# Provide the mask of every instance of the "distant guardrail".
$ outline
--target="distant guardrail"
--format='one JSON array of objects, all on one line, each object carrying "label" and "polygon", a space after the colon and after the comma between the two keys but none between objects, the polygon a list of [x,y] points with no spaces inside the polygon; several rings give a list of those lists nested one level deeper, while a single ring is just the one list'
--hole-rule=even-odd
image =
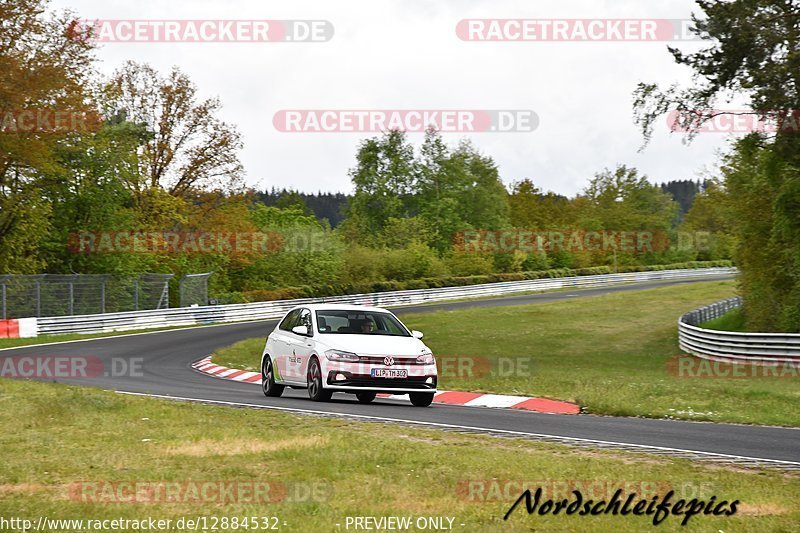
[{"label": "distant guardrail", "polygon": [[719,317],[732,310],[742,306],[742,298],[734,297],[686,313],[678,319],[679,345],[682,350],[702,358],[742,363],[771,364],[788,362],[800,364],[800,334],[768,333],[749,333],[714,330],[699,327],[700,324]]},{"label": "distant guardrail", "polygon": [[737,269],[726,267],[652,271],[503,282],[465,286],[385,292],[314,298],[257,302],[250,303],[87,315],[37,318],[35,323],[27,326],[27,330],[35,330],[36,335],[71,333],[98,333],[175,326],[186,326],[252,320],[277,318],[296,305],[316,303],[344,303],[391,307],[459,299],[506,295],[531,291],[597,287],[624,283],[676,279],[704,278],[735,274]]}]

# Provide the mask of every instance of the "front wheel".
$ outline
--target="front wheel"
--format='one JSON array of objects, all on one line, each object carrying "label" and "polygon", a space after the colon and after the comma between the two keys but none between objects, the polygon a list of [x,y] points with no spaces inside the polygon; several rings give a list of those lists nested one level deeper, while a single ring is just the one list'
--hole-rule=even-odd
[{"label": "front wheel", "polygon": [[376,397],[376,393],[372,392],[361,392],[355,394],[359,402],[365,404],[372,402]]},{"label": "front wheel", "polygon": [[425,407],[430,406],[432,402],[434,397],[434,393],[410,393],[409,395],[411,403],[415,406],[420,407]]},{"label": "front wheel", "polygon": [[332,392],[324,388],[320,365],[317,359],[312,359],[312,360],[309,366],[308,377],[308,388],[309,398],[313,401],[326,401],[331,400]]},{"label": "front wheel", "polygon": [[280,397],[284,390],[284,385],[277,384],[274,379],[274,373],[270,356],[265,358],[262,368],[262,391],[266,397]]}]

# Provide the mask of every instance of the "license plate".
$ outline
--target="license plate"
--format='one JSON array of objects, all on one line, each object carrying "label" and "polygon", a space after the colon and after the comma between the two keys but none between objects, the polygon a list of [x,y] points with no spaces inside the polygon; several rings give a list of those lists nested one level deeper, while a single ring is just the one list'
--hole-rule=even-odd
[{"label": "license plate", "polygon": [[371,369],[371,376],[378,378],[408,378],[407,370],[401,369]]}]

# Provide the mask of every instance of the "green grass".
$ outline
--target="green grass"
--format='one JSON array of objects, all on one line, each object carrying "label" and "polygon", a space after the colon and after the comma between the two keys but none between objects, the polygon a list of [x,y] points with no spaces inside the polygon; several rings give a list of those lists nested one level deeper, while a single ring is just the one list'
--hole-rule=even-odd
[{"label": "green grass", "polygon": [[746,327],[744,310],[741,308],[737,308],[717,318],[701,324],[700,327],[707,329],[725,331],[742,332],[747,331]]},{"label": "green grass", "polygon": [[240,341],[230,346],[223,348],[217,350],[212,359],[216,363],[227,367],[259,372],[260,359],[264,346],[265,340],[262,336],[258,338],[252,338]]},{"label": "green grass", "polygon": [[[178,403],[55,384],[0,380],[0,455],[0,513],[1,517],[112,519],[257,516],[274,515],[286,522],[285,531],[343,531],[346,516],[455,516],[455,530],[468,532],[551,530],[586,531],[639,531],[653,527],[648,516],[528,516],[519,509],[506,524],[501,519],[520,490],[486,501],[468,498],[463,489],[469,480],[494,480],[494,488],[510,482],[553,485],[573,481],[579,486],[600,483],[626,487],[626,493],[644,489],[649,497],[674,489],[678,498],[740,499],[739,512],[731,517],[696,516],[683,528],[678,517],[670,517],[657,528],[662,531],[790,531],[800,522],[800,474],[723,468],[699,462],[623,452],[585,450],[558,445],[375,424],[297,416],[274,412]],[[296,487],[316,487],[316,497],[299,501],[203,503],[89,503],[69,496],[73,483],[138,482],[284,483]]]},{"label": "green grass", "polygon": [[[451,368],[441,371],[440,388],[444,390],[462,390],[538,396],[576,402],[588,412],[598,414],[794,426],[800,426],[800,411],[794,408],[800,400],[800,379],[760,377],[742,379],[677,377],[668,364],[679,352],[677,344],[677,318],[686,311],[732,296],[734,292],[733,281],[690,284],[523,306],[478,308],[406,315],[402,318],[409,327],[425,332],[425,343],[431,347],[441,364],[446,362]],[[213,359],[218,364],[257,371],[264,339],[249,339],[219,351]],[[475,363],[474,372],[454,372],[453,362]]]}]

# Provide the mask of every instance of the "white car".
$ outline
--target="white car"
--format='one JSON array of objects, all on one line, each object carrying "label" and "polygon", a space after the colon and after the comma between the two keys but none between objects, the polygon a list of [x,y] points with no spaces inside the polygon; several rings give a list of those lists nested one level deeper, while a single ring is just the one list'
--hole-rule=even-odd
[{"label": "white car", "polygon": [[263,393],[267,396],[276,397],[282,394],[285,387],[306,388],[312,401],[328,401],[334,391],[355,394],[361,403],[370,403],[378,393],[408,394],[413,405],[423,407],[431,405],[437,386],[437,370],[434,357],[430,349],[421,341],[422,332],[408,330],[392,312],[375,307],[318,304],[298,306],[289,311],[267,338],[261,361]]}]

